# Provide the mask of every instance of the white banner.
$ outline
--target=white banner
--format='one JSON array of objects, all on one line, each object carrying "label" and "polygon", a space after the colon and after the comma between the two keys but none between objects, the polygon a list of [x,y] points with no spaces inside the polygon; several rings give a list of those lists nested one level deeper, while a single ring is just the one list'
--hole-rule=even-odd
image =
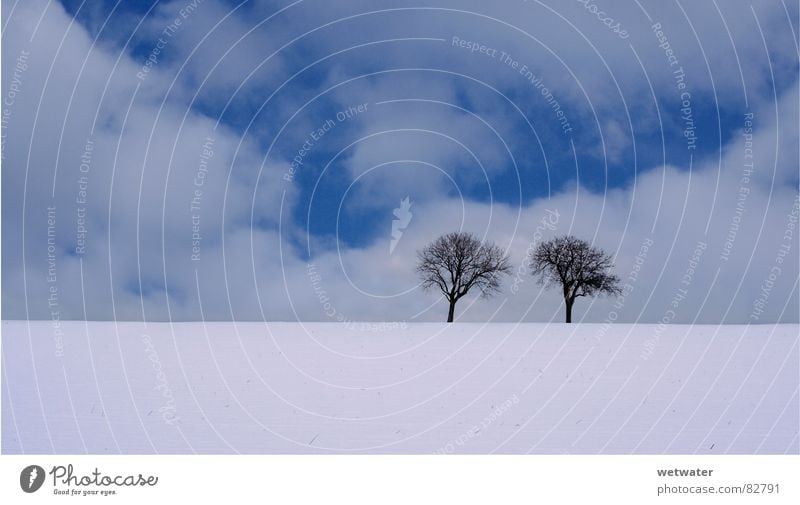
[{"label": "white banner", "polygon": [[222,503],[271,503],[292,504],[329,503],[366,504],[455,503],[532,504],[546,499],[545,503],[800,503],[797,477],[800,473],[800,456],[353,456],[47,456],[29,455],[1,457],[3,503],[93,503],[126,504],[185,502]]}]

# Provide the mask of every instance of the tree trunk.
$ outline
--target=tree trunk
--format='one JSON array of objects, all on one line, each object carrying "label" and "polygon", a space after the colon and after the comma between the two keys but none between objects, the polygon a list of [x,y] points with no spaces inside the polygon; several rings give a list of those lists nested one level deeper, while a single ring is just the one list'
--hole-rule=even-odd
[{"label": "tree trunk", "polygon": [[575,300],[565,299],[565,312],[566,310],[565,318],[565,322],[567,323],[571,323],[572,321],[572,308],[574,301]]},{"label": "tree trunk", "polygon": [[452,324],[454,317],[454,313],[456,301],[452,299],[449,303],[449,309],[447,322]]}]

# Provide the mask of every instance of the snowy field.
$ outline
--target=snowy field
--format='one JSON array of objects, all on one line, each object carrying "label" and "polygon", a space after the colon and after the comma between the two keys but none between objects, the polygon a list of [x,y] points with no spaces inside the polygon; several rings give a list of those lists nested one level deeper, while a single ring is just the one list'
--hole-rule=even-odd
[{"label": "snowy field", "polygon": [[2,323],[2,453],[542,453],[546,454],[687,453],[798,453],[800,360],[797,325],[703,326],[512,324],[373,324],[351,327],[325,323],[189,323],[64,323],[7,321]]}]

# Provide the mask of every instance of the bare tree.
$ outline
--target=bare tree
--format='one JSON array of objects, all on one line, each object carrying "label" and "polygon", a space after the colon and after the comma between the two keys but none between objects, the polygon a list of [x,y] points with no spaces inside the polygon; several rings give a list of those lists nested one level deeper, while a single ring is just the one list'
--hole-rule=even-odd
[{"label": "bare tree", "polygon": [[449,302],[448,322],[453,322],[455,303],[473,288],[478,288],[484,298],[499,290],[501,275],[509,273],[511,268],[507,257],[501,248],[492,244],[484,244],[470,233],[458,232],[441,236],[418,253],[418,264],[416,269],[422,280],[422,286],[426,289],[437,287]]},{"label": "bare tree", "polygon": [[539,245],[534,252],[529,264],[534,276],[538,276],[542,284],[557,283],[561,285],[566,308],[566,322],[571,324],[573,303],[577,297],[605,294],[615,295],[620,293],[619,278],[612,273],[613,263],[611,256],[585,241],[572,236],[565,236],[552,239]]}]

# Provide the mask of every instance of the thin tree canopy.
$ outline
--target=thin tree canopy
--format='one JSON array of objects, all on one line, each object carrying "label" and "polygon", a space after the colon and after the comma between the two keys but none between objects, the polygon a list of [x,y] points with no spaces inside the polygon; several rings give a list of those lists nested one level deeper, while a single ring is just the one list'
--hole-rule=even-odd
[{"label": "thin tree canopy", "polygon": [[577,297],[620,293],[619,279],[612,271],[614,266],[612,257],[599,248],[593,246],[587,242],[572,236],[561,236],[540,244],[535,250],[530,262],[531,272],[545,284],[560,284],[566,306],[566,322],[571,322],[572,305]]},{"label": "thin tree canopy", "polygon": [[418,253],[418,264],[416,269],[422,280],[422,285],[424,289],[438,288],[449,302],[450,306],[447,322],[453,322],[455,303],[472,289],[476,287],[484,298],[499,290],[501,276],[511,270],[507,257],[501,248],[492,244],[484,244],[473,235],[465,232],[456,232],[441,236]]}]

